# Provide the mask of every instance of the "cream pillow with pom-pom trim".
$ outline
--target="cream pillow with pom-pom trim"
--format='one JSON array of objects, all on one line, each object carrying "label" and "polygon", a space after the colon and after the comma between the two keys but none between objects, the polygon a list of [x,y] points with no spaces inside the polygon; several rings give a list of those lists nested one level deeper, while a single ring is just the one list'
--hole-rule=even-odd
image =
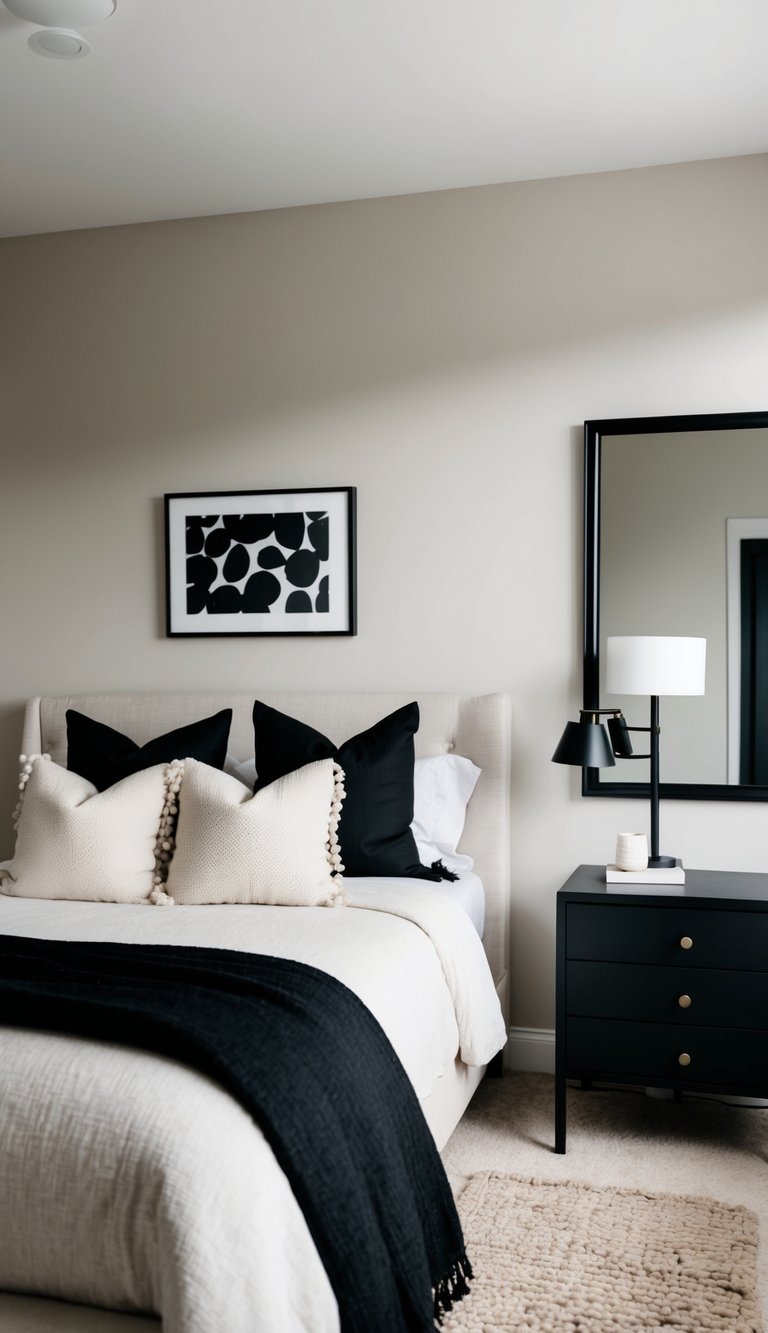
[{"label": "cream pillow with pom-pom trim", "polygon": [[249,903],[292,906],[337,905],[343,901],[340,873],[343,869],[340,858],[337,831],[344,791],[342,771],[332,758],[311,763],[275,781],[255,795],[236,778],[190,758],[183,765],[175,849],[168,873],[167,891],[178,905]]},{"label": "cream pillow with pom-pom trim", "polygon": [[125,778],[102,792],[82,777],[58,765],[45,756],[21,756],[20,799],[14,816],[17,838],[13,859],[0,870],[0,891],[11,896],[130,903],[150,902],[164,904],[169,901],[163,889],[164,868],[173,848],[170,810],[178,795],[168,787],[173,778],[167,765],[158,765]]}]

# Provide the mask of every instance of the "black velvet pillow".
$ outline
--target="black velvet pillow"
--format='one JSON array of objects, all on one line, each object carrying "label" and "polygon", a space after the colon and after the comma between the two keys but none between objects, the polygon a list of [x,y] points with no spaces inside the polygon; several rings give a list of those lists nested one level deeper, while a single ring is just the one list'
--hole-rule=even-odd
[{"label": "black velvet pillow", "polygon": [[128,776],[158,764],[189,757],[223,770],[232,715],[232,709],[225,709],[209,718],[184,726],[152,740],[141,746],[116,730],[70,708],[66,713],[68,743],[67,768],[83,777],[102,791]]},{"label": "black velvet pillow", "polygon": [[338,747],[316,730],[256,700],[253,711],[257,791],[286,774],[316,760],[332,757],[344,768],[346,796],[342,808],[338,833],[345,872],[351,876],[409,876],[438,881],[443,877],[440,869],[421,866],[411,827],[414,802],[414,736],[419,724],[418,703],[408,704]]}]

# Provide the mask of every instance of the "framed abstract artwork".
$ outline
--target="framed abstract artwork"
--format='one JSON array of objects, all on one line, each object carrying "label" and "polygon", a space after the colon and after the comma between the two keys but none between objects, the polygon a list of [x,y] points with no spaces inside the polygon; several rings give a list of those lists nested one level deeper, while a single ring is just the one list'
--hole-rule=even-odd
[{"label": "framed abstract artwork", "polygon": [[166,627],[168,636],[293,634],[356,634],[356,491],[354,487],[297,490],[182,493],[165,495],[166,595]]}]

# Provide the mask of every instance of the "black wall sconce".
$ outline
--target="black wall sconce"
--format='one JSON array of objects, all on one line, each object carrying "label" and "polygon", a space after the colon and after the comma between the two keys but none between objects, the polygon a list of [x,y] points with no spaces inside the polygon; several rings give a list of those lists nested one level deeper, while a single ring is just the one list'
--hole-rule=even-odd
[{"label": "black wall sconce", "polygon": [[[591,768],[614,766],[617,759],[650,759],[650,844],[649,867],[673,868],[677,858],[659,853],[659,695],[699,695],[704,694],[706,639],[663,636],[618,636],[607,639],[606,691],[610,693],[650,695],[650,726],[630,728],[620,709],[598,709],[580,710],[579,722],[569,721],[552,757],[555,762]],[[634,754],[630,734],[631,730],[650,733],[649,754]],[[608,716],[607,728],[599,719]]]}]

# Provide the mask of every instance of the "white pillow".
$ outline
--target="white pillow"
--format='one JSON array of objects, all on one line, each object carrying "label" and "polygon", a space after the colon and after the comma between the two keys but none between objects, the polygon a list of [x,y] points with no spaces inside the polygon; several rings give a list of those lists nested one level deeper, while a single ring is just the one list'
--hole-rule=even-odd
[{"label": "white pillow", "polygon": [[233,754],[229,753],[225,757],[224,771],[248,787],[253,791],[256,780],[256,767],[254,758],[243,761],[238,760]]},{"label": "white pillow", "polygon": [[473,858],[455,851],[463,831],[467,806],[482,770],[466,758],[452,753],[415,761],[414,775],[414,819],[411,825],[422,864],[430,865],[434,860],[441,860],[446,868],[458,874],[472,870]]},{"label": "white pillow", "polygon": [[175,852],[168,873],[167,890],[177,904],[258,903],[277,905],[332,905],[342,900],[340,877],[341,866],[337,830],[343,794],[342,771],[331,758],[309,764],[275,781],[255,795],[235,778],[190,758],[183,763]]},{"label": "white pillow", "polygon": [[157,765],[125,778],[102,792],[82,777],[52,762],[49,757],[36,756],[25,761],[21,779],[22,797],[17,812],[17,839],[13,860],[0,870],[0,889],[10,896],[134,903],[145,901],[163,901],[159,857],[168,855],[157,840],[167,832],[167,766]]}]

